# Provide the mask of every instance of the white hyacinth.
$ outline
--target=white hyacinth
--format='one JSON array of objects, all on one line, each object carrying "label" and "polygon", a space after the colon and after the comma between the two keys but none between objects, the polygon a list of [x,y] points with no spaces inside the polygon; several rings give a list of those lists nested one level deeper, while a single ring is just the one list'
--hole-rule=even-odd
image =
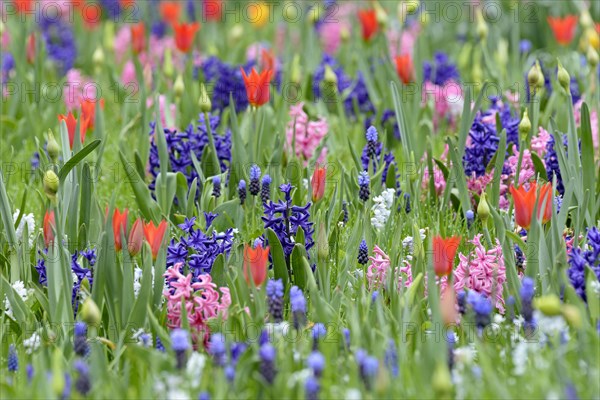
[{"label": "white hyacinth", "polygon": [[378,196],[373,199],[374,203],[372,210],[374,215],[371,219],[371,223],[377,230],[381,230],[386,224],[388,220],[391,213],[391,208],[394,202],[395,190],[391,188],[388,188],[383,191],[380,196]]},{"label": "white hyacinth", "polygon": [[40,335],[36,332],[34,332],[31,337],[28,338],[23,341],[23,346],[25,347],[26,351],[27,354],[31,354],[35,351],[40,347],[41,341]]},{"label": "white hyacinth", "polygon": [[[16,281],[12,286],[15,292],[20,296],[23,301],[26,301],[28,297],[32,290],[26,289],[23,281]],[[10,301],[9,301],[7,296],[5,296],[4,305],[5,310],[6,314],[12,318],[14,317],[11,307]]]},{"label": "white hyacinth", "polygon": [[[31,247],[35,236],[35,222],[34,215],[31,213],[28,214],[23,214],[23,215],[16,230],[16,235],[18,240],[22,240],[23,233],[25,224],[27,225],[27,231],[29,235],[28,242]],[[16,223],[18,217],[20,213],[20,209],[16,209],[13,215],[13,223]]]}]

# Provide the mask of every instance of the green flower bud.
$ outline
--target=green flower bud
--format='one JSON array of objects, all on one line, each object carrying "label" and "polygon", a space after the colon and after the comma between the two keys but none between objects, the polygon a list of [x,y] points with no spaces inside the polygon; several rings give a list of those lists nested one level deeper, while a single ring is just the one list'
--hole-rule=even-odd
[{"label": "green flower bud", "polygon": [[105,48],[110,52],[114,51],[114,45],[115,27],[113,22],[109,20],[108,19],[104,25],[104,33],[103,37],[104,47]]},{"label": "green flower bud", "polygon": [[185,90],[185,87],[182,75],[180,74],[179,74],[176,79],[173,86],[174,95],[178,98],[181,97]]},{"label": "green flower bud", "polygon": [[175,72],[172,60],[171,50],[168,47],[165,51],[164,56],[163,69],[164,75],[168,78],[172,78]]},{"label": "green flower bud", "polygon": [[317,233],[317,252],[319,260],[324,261],[329,257],[329,244],[327,232],[324,224],[322,222],[319,226]]},{"label": "green flower bud", "polygon": [[570,94],[570,76],[569,74],[559,61],[558,62],[558,66],[557,79],[562,88],[564,89],[566,93]]},{"label": "green flower bud", "polygon": [[432,386],[436,394],[436,397],[447,397],[451,394],[453,386],[450,374],[448,368],[446,364],[442,362],[438,362],[432,377]]},{"label": "green flower bud", "polygon": [[198,104],[199,104],[201,112],[206,113],[210,112],[212,108],[212,104],[209,96],[203,83],[200,86],[200,96]]},{"label": "green flower bud", "polygon": [[54,204],[56,201],[56,195],[58,191],[59,187],[59,178],[53,170],[47,170],[44,175],[43,182],[43,188],[46,195]]},{"label": "green flower bud", "polygon": [[55,139],[53,134],[51,130],[49,130],[48,133],[47,148],[47,152],[52,162],[56,164],[58,157],[60,151],[60,147],[56,140]]},{"label": "green flower bud", "polygon": [[377,22],[383,27],[387,26],[388,21],[388,17],[386,12],[384,8],[380,5],[378,1],[374,1],[373,6],[375,10]]},{"label": "green flower bud", "polygon": [[229,41],[232,43],[238,42],[242,37],[244,33],[243,25],[239,24],[235,24],[229,31]]},{"label": "green flower bud", "polygon": [[104,64],[105,58],[104,53],[102,47],[98,46],[94,52],[93,55],[93,61],[96,67],[100,67]]},{"label": "green flower bud", "polygon": [[324,78],[324,82],[329,84],[334,85],[337,87],[338,81],[337,76],[330,66],[326,64]]},{"label": "green flower bud", "polygon": [[483,192],[480,198],[480,200],[477,209],[477,213],[485,227],[485,225],[490,215],[490,208],[489,206],[486,198],[487,196],[485,192]]},{"label": "green flower bud", "polygon": [[520,133],[522,137],[527,137],[532,128],[532,125],[530,120],[528,116],[528,112],[527,109],[525,109],[521,120],[518,128]]},{"label": "green flower bud", "polygon": [[538,86],[538,82],[544,78],[540,76],[537,66],[537,62],[536,60],[536,65],[533,65],[530,69],[527,76],[528,82],[530,88],[535,88]]},{"label": "green flower bud", "polygon": [[87,297],[82,306],[81,311],[82,318],[84,322],[91,326],[98,326],[101,321],[101,315],[100,311],[98,307],[91,297]]},{"label": "green flower bud", "polygon": [[582,327],[582,319],[581,314],[579,310],[576,306],[569,304],[564,304],[562,312],[563,317],[568,323],[572,328],[578,329]]},{"label": "green flower bud", "polygon": [[561,314],[562,310],[562,305],[560,299],[556,295],[552,294],[534,299],[534,307],[541,311],[543,313],[549,316],[556,316]]},{"label": "green flower bud", "polygon": [[538,89],[542,89],[544,87],[545,79],[543,73],[543,72],[539,63],[539,60],[536,60],[536,68],[538,73],[539,79],[537,83],[537,87]]},{"label": "green flower bud", "polygon": [[591,46],[588,47],[587,56],[587,60],[589,64],[592,69],[595,69],[599,62],[599,56],[597,51]]}]

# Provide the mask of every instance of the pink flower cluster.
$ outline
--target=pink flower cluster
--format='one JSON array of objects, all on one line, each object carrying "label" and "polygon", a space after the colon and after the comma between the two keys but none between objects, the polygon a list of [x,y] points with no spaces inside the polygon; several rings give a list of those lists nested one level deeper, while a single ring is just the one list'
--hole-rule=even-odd
[{"label": "pink flower cluster", "polygon": [[496,298],[495,307],[502,313],[504,313],[503,285],[506,280],[506,273],[504,260],[501,245],[497,239],[496,246],[487,251],[481,243],[481,234],[477,234],[470,242],[475,246],[475,250],[468,255],[459,254],[459,264],[454,271],[454,289],[458,292],[466,287],[485,295],[489,298]]},{"label": "pink flower cluster", "polygon": [[[433,162],[433,174],[435,190],[438,196],[442,195],[445,190],[446,186],[446,181],[443,174],[442,170],[438,167],[437,163]],[[425,165],[421,184],[423,193],[428,193],[429,187],[429,179],[430,181],[429,169],[427,165],[427,153],[425,153],[421,160],[421,164]],[[447,159],[448,150],[448,145],[446,145],[443,154],[439,157],[440,161],[445,162]]]},{"label": "pink flower cluster", "polygon": [[93,101],[97,100],[96,84],[94,84],[90,78],[86,77],[77,69],[70,69],[66,74],[63,90],[63,98],[67,111],[68,112],[73,111],[79,108],[82,100],[88,100]]},{"label": "pink flower cluster", "polygon": [[[599,130],[598,125],[599,127],[598,115],[597,111],[592,108],[590,110],[590,119],[592,131],[592,136],[594,149],[598,150],[600,142],[599,134]],[[574,106],[575,121],[577,126],[580,126],[581,122],[581,108],[583,103],[583,99],[580,99]]]},{"label": "pink flower cluster", "polygon": [[[376,244],[373,251],[374,255],[369,258],[371,262],[367,269],[367,278],[369,290],[372,290],[380,288],[386,283],[388,273],[391,269],[391,262],[389,256],[379,247]],[[402,266],[394,270],[398,276],[398,285],[399,289],[403,284],[406,288],[410,286],[412,282],[412,276],[411,265],[406,261],[404,261]]]},{"label": "pink flower cluster", "polygon": [[450,81],[441,86],[439,86],[429,81],[426,81],[422,93],[422,103],[423,105],[432,99],[434,103],[433,122],[437,128],[444,119],[453,127],[462,112],[464,101],[463,93],[460,84],[454,81]]},{"label": "pink flower cluster", "polygon": [[[314,154],[317,148],[328,132],[328,124],[325,118],[321,117],[316,121],[309,121],[308,115],[304,112],[303,107],[304,103],[301,102],[290,107],[290,120],[287,126],[286,132],[288,149],[291,151],[295,145],[295,150],[296,156],[304,160],[306,165]],[[321,164],[325,162],[327,150],[324,146],[317,161]]]},{"label": "pink flower cluster", "polygon": [[182,300],[185,300],[185,306],[188,320],[192,331],[192,336],[196,344],[203,334],[205,339],[210,329],[206,323],[209,319],[219,317],[226,319],[231,300],[229,288],[225,287],[219,288],[220,293],[216,290],[217,285],[213,283],[210,275],[206,274],[199,275],[199,282],[192,283],[192,273],[185,276],[179,271],[184,263],[178,263],[168,268],[164,275],[174,290],[165,289],[163,293],[167,300],[167,326],[172,329],[181,328],[181,310]]}]

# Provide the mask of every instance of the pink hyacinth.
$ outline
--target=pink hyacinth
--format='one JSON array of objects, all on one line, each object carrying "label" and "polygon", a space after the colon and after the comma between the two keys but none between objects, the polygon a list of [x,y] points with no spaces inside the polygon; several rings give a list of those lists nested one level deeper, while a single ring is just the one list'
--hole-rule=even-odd
[{"label": "pink hyacinth", "polygon": [[[379,246],[375,245],[373,252],[373,256],[369,257],[371,263],[367,268],[367,281],[369,290],[374,290],[383,287],[386,283],[388,273],[391,269],[391,262],[389,257]],[[395,268],[395,272],[398,277],[398,288],[403,287],[409,287],[413,281],[412,277],[411,264],[404,260],[401,267]]]},{"label": "pink hyacinth", "polygon": [[132,83],[137,85],[137,80],[135,67],[134,62],[130,60],[125,63],[121,75],[121,83],[124,85],[132,84]]},{"label": "pink hyacinth", "polygon": [[464,101],[462,89],[459,83],[452,81],[447,82],[442,86],[435,85],[434,83],[427,81],[424,85],[422,93],[422,103],[423,105],[429,101],[429,99],[433,100],[435,109],[433,116],[434,127],[437,127],[445,119],[453,126],[462,112]]},{"label": "pink hyacinth", "polygon": [[[590,110],[590,119],[592,131],[592,137],[594,149],[598,150],[600,142],[598,126],[599,124],[597,111],[591,107]],[[581,123],[581,108],[584,100],[580,99],[574,106],[575,121],[577,126],[579,127]]]},{"label": "pink hyacinth", "polygon": [[68,113],[80,107],[82,100],[88,100],[93,101],[97,100],[96,96],[97,94],[96,85],[92,83],[91,79],[82,75],[80,71],[76,69],[70,69],[66,74],[65,82],[63,88],[63,99]]},{"label": "pink hyacinth", "polygon": [[485,295],[489,298],[496,298],[495,307],[502,313],[504,313],[503,285],[506,280],[506,272],[502,249],[500,242],[496,239],[496,246],[487,251],[481,243],[482,234],[478,234],[470,242],[475,246],[475,250],[468,255],[459,254],[459,264],[454,272],[454,289],[458,292],[466,287]]},{"label": "pink hyacinth", "polygon": [[[159,95],[159,109],[161,124],[163,128],[174,129],[176,127],[167,125],[167,99],[165,95]],[[174,123],[176,119],[176,104],[172,103],[168,105],[168,109],[170,120]],[[146,104],[147,108],[152,108],[154,104],[153,97],[147,97]]]},{"label": "pink hyacinth", "polygon": [[544,128],[540,126],[538,134],[532,137],[531,144],[531,150],[535,152],[539,157],[543,158],[547,150],[546,146],[551,136]]},{"label": "pink hyacinth", "polygon": [[324,13],[321,14],[322,20],[318,29],[325,53],[332,55],[336,53],[341,43],[343,34],[350,36],[352,27],[351,19],[356,13],[357,5],[352,2],[341,2],[334,12]]},{"label": "pink hyacinth", "polygon": [[114,45],[115,59],[117,63],[121,63],[124,58],[127,54],[131,46],[131,27],[128,25],[123,25],[119,30],[115,36],[114,41]]},{"label": "pink hyacinth", "polygon": [[[328,132],[328,124],[326,119],[322,117],[315,121],[309,121],[308,115],[303,111],[303,102],[290,106],[290,120],[286,129],[287,143],[288,150],[292,150],[295,145],[295,150],[296,156],[304,160],[305,166],[313,156],[318,147]],[[326,159],[327,150],[324,146],[319,156],[317,162],[324,163]]]},{"label": "pink hyacinth", "polygon": [[169,282],[172,289],[165,289],[163,293],[167,300],[167,326],[172,329],[180,328],[182,324],[181,317],[181,310],[182,300],[185,300],[186,313],[191,329],[194,343],[198,344],[199,340],[208,336],[209,330],[207,323],[209,319],[220,317],[226,319],[228,308],[231,303],[229,288],[225,287],[217,288],[209,274],[201,274],[198,278],[198,282],[192,283],[192,274],[184,275],[180,271],[184,263],[178,263],[168,268],[164,275]]},{"label": "pink hyacinth", "polygon": [[[437,163],[433,162],[434,184],[436,193],[438,196],[442,195],[445,190],[446,186],[446,181],[442,171],[438,166]],[[430,181],[429,169],[427,165],[427,153],[425,153],[421,159],[421,164],[425,166],[424,168],[422,181],[421,183],[422,189],[424,193],[428,193],[429,187],[429,179]],[[444,151],[439,158],[440,161],[445,162],[447,159],[449,147],[445,145]]]},{"label": "pink hyacinth", "polygon": [[397,56],[403,54],[410,54],[412,57],[415,43],[421,27],[417,21],[408,22],[408,27],[400,32],[396,29],[389,29],[386,33],[389,45],[388,46],[391,60]]}]

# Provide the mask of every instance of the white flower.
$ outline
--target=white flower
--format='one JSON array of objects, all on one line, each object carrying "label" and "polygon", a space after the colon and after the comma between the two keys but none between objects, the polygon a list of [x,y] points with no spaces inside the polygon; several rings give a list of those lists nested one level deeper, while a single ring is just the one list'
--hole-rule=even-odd
[{"label": "white flower", "polygon": [[[29,295],[33,291],[25,288],[23,281],[16,281],[12,286],[15,292],[20,296],[23,301],[26,301]],[[7,296],[5,296],[4,305],[5,310],[6,314],[12,318],[14,317],[11,307],[10,301],[9,301]]]},{"label": "white flower", "polygon": [[309,183],[308,179],[304,178],[303,178],[302,182],[303,188],[307,190],[308,189],[308,185]]},{"label": "white flower", "polygon": [[386,224],[388,220],[391,213],[390,210],[394,202],[395,190],[391,188],[388,188],[383,191],[380,196],[378,196],[373,199],[374,203],[372,210],[374,215],[371,219],[371,223],[377,230],[381,230]]},{"label": "white flower", "polygon": [[[28,241],[30,246],[32,246],[35,235],[35,222],[34,215],[31,213],[27,214],[23,214],[23,215],[16,230],[17,239],[22,240],[23,233],[25,224],[27,225],[27,229],[29,236]],[[16,223],[18,217],[20,212],[17,208],[13,215],[13,223]]]},{"label": "white flower", "polygon": [[[403,239],[402,244],[403,248],[407,249],[408,253],[406,257],[407,260],[410,261],[412,260],[412,255],[414,251],[414,239],[412,236],[408,236]],[[421,228],[423,229],[419,229],[419,235],[422,242],[425,238],[425,229]]]},{"label": "white flower", "polygon": [[291,374],[288,380],[288,386],[289,388],[293,388],[298,382],[305,382],[308,377],[312,374],[311,370],[307,368],[298,371]]},{"label": "white flower", "polygon": [[593,280],[590,286],[593,291],[596,295],[600,296],[600,282],[596,280]]},{"label": "white flower", "polygon": [[534,319],[537,323],[538,328],[539,326],[539,331],[549,339],[556,338],[565,333],[568,329],[566,322],[562,316],[547,316],[540,312],[536,310],[534,313]]},{"label": "white flower", "polygon": [[134,284],[133,290],[134,288],[134,294],[135,298],[137,298],[140,290],[141,288],[141,278],[143,273],[142,269],[136,266],[134,269]]},{"label": "white flower", "polygon": [[194,351],[191,355],[188,361],[186,368],[186,372],[190,382],[194,385],[199,384],[201,380],[204,367],[206,363],[206,356],[200,353]]},{"label": "white flower", "polygon": [[350,388],[352,389],[348,389],[345,394],[345,398],[348,400],[361,400],[362,397],[361,394],[360,390],[355,388]]},{"label": "white flower", "polygon": [[35,351],[40,347],[41,340],[39,334],[35,331],[30,338],[24,340],[23,343],[24,348],[25,346],[26,352],[27,354],[31,354]]},{"label": "white flower", "polygon": [[528,359],[529,359],[529,352],[535,353],[534,347],[532,343],[522,341],[516,344],[512,355],[514,368],[513,373],[518,376],[522,375],[526,372]]}]

